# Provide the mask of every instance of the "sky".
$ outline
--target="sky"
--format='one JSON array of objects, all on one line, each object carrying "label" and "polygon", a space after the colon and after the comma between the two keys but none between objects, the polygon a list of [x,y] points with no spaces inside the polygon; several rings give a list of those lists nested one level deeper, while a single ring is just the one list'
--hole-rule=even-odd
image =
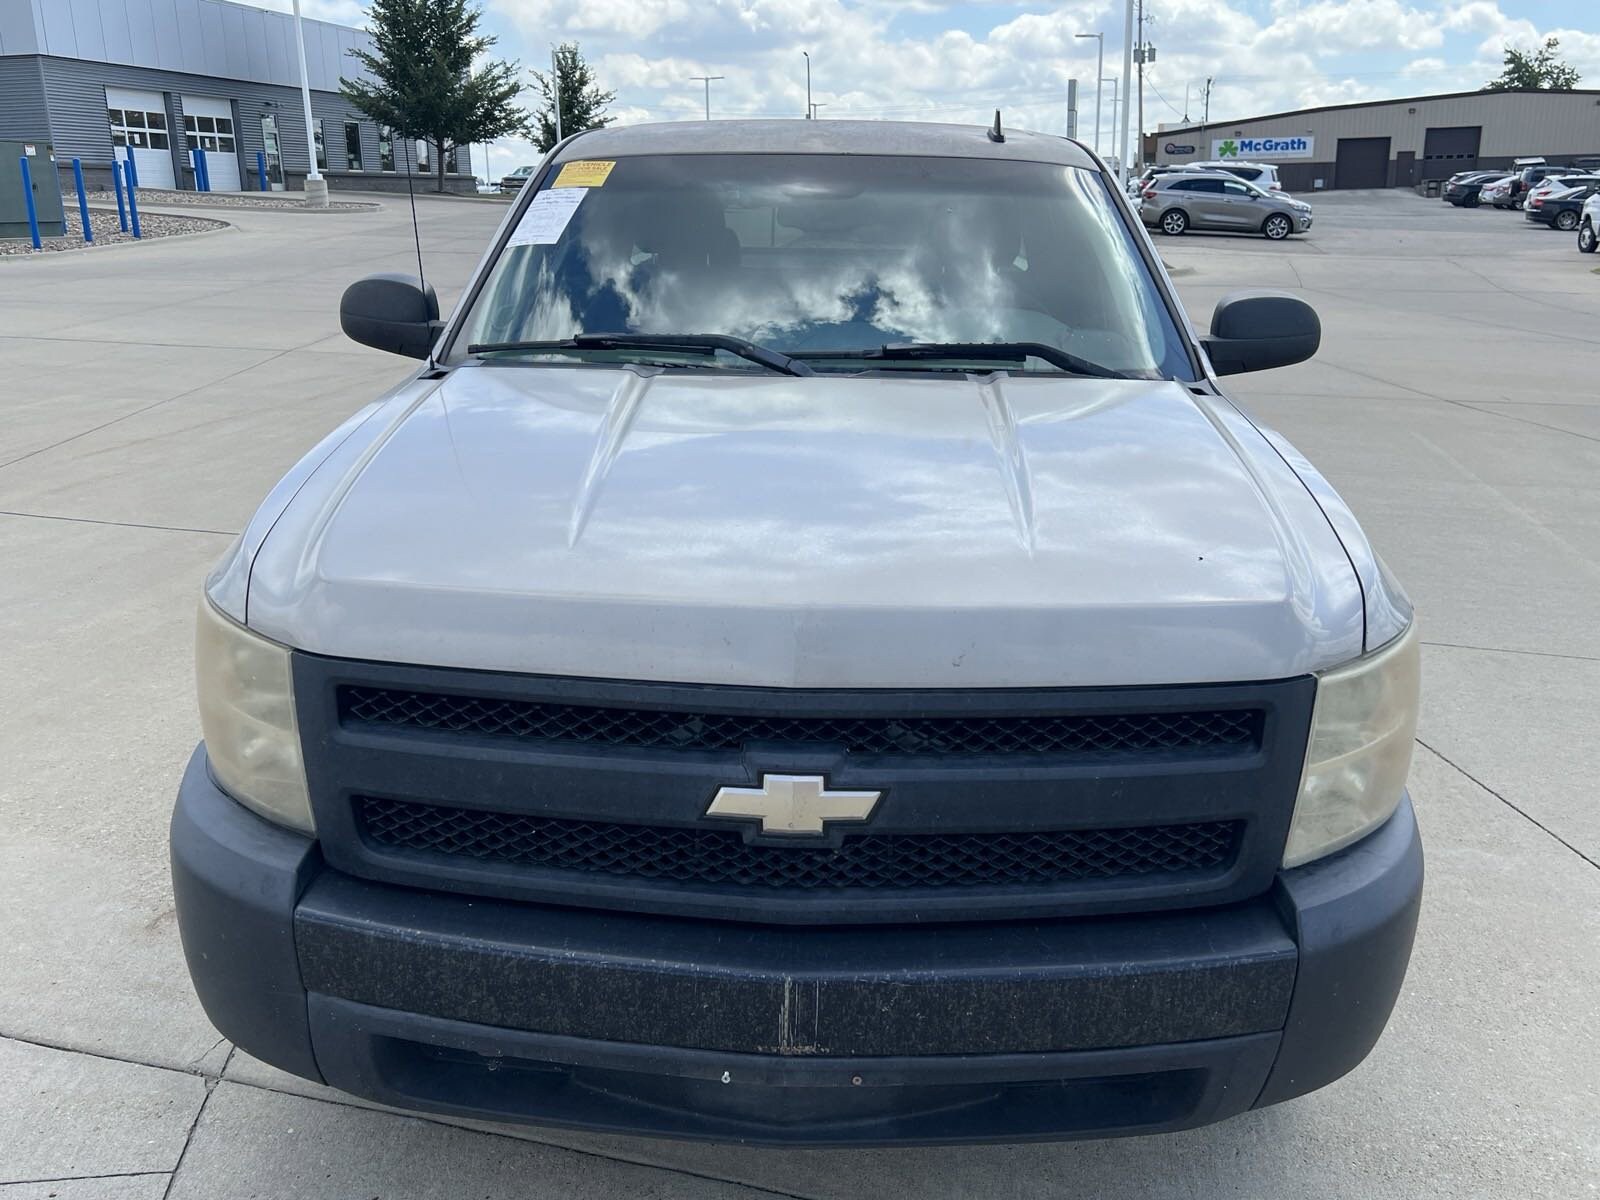
[{"label": "sky", "polygon": [[[1122,75],[1123,0],[1063,0],[1057,3],[1010,3],[999,0],[480,0],[484,31],[498,38],[494,55],[543,67],[552,42],[577,42],[603,85],[618,92],[610,112],[620,123],[704,118],[704,91],[693,75],[723,75],[712,87],[712,116],[802,116],[806,101],[805,50],[812,56],[812,96],[822,117],[988,122],[998,106],[1007,125],[1065,133],[1068,79],[1079,80],[1079,137],[1092,142],[1095,122],[1095,41],[1074,34],[1104,31],[1106,75]],[[1593,0],[1145,0],[1147,39],[1157,58],[1145,71],[1144,127],[1202,118],[1204,80],[1212,78],[1210,117],[1222,121],[1313,105],[1474,89],[1498,72],[1505,44],[1533,47],[1551,34],[1560,37],[1564,59],[1581,71],[1585,86],[1600,88],[1600,6]],[[304,14],[360,26],[367,6],[359,0],[301,0]],[[496,175],[534,157],[527,143],[508,139],[493,146],[489,167]],[[1111,149],[1111,83],[1104,85],[1102,148]],[[291,0],[247,0],[287,11]]]}]

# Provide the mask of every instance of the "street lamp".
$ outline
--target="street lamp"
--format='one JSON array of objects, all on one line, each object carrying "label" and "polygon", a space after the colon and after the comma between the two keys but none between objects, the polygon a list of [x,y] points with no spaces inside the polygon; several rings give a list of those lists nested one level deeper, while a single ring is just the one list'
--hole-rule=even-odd
[{"label": "street lamp", "polygon": [[[1131,162],[1128,152],[1129,136],[1130,104],[1125,101],[1122,106],[1121,123],[1119,127],[1118,156],[1120,178],[1125,183],[1130,176]],[[1135,0],[1126,0],[1124,40],[1124,64],[1123,79],[1132,80],[1133,66],[1135,19]]]},{"label": "street lamp", "polygon": [[[1112,114],[1111,127],[1114,135],[1117,125],[1118,102],[1119,96],[1119,80],[1115,75],[1101,78],[1100,84],[1108,82],[1112,85]],[[1119,173],[1122,165],[1120,156],[1116,156]]]},{"label": "street lamp", "polygon": [[1097,53],[1096,123],[1094,138],[1094,149],[1097,155],[1100,150],[1100,135],[1102,108],[1101,104],[1103,88],[1101,81],[1104,75],[1103,69],[1104,61],[1104,32],[1079,33],[1074,36],[1079,39],[1092,38],[1096,39],[1098,44]]},{"label": "street lamp", "polygon": [[808,120],[814,118],[814,107],[811,100],[811,62],[809,51],[803,51],[802,53],[806,60],[806,116]]},{"label": "street lamp", "polygon": [[817,115],[820,109],[828,106],[826,102],[817,102],[810,105],[812,119],[819,119]]},{"label": "street lamp", "polygon": [[709,86],[710,82],[726,79],[724,76],[694,76],[690,79],[697,81],[703,81],[705,86],[705,118],[708,122],[711,118],[710,99],[710,90]]},{"label": "street lamp", "polygon": [[300,83],[308,151],[309,171],[305,183],[306,207],[317,208],[328,208],[328,185],[318,170],[316,155],[314,125],[310,99],[300,6],[299,0],[293,0],[293,11],[300,77]]}]

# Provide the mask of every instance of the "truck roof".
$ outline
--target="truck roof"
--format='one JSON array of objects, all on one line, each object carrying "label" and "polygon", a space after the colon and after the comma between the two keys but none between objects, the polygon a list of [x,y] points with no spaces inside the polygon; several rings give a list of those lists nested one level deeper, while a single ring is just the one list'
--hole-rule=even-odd
[{"label": "truck roof", "polygon": [[921,157],[980,158],[1038,162],[1097,169],[1093,155],[1078,143],[1063,137],[1006,128],[1004,142],[992,142],[984,126],[878,121],[769,119],[663,122],[591,130],[572,139],[558,154],[555,161],[651,154],[846,154]]}]

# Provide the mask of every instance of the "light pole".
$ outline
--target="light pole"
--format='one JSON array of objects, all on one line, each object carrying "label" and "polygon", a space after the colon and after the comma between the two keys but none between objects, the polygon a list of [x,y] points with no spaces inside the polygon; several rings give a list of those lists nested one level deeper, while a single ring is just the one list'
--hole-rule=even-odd
[{"label": "light pole", "polygon": [[314,126],[309,91],[300,4],[299,0],[293,0],[293,11],[299,66],[301,94],[308,152],[309,170],[305,183],[305,203],[308,208],[328,208],[328,185],[318,170],[316,156]]},{"label": "light pole", "polygon": [[705,118],[708,122],[711,118],[710,99],[710,90],[709,86],[710,82],[726,79],[724,76],[694,76],[690,79],[697,81],[703,81],[705,88]]},{"label": "light pole", "polygon": [[826,102],[817,102],[810,105],[812,119],[820,119],[817,115],[819,109],[828,106]]},{"label": "light pole", "polygon": [[808,51],[802,51],[806,61],[806,116],[808,120],[814,118],[814,109],[811,99],[811,59]]},{"label": "light pole", "polygon": [[[1133,72],[1134,38],[1135,34],[1134,19],[1135,0],[1126,0],[1125,7],[1124,51],[1124,68],[1122,78],[1131,80]],[[1126,184],[1131,164],[1127,153],[1129,140],[1130,104],[1124,102],[1122,106],[1121,123],[1119,127],[1118,156],[1120,179]]]},{"label": "light pole", "polygon": [[555,129],[555,141],[558,145],[562,140],[562,120],[559,65],[557,48],[553,45],[551,49],[553,110]]},{"label": "light pole", "polygon": [[1093,38],[1097,40],[1096,124],[1094,138],[1094,149],[1097,155],[1100,150],[1100,135],[1102,111],[1101,103],[1103,88],[1102,81],[1104,77],[1103,67],[1104,63],[1104,32],[1095,33],[1079,33],[1074,36],[1078,39]]},{"label": "light pole", "polygon": [[[1114,136],[1117,125],[1118,101],[1119,96],[1118,77],[1110,76],[1102,79],[1102,83],[1109,82],[1112,86],[1113,93],[1112,97],[1111,130]],[[1119,173],[1123,167],[1119,156],[1117,162]]]}]

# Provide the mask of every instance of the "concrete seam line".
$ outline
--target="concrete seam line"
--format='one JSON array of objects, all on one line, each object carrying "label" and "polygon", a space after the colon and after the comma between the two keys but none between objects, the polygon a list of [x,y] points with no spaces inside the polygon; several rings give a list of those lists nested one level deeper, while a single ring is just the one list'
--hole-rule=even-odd
[{"label": "concrete seam line", "polygon": [[162,1200],[168,1200],[196,1131],[211,1098],[221,1081],[208,1078],[205,1083],[205,1093],[186,1134],[185,1139],[162,1194]]},{"label": "concrete seam line", "polygon": [[238,531],[230,531],[135,522],[127,522],[52,514],[31,513],[13,510],[0,509],[0,515],[25,519],[34,519],[124,528],[191,533],[229,537],[238,536]]},{"label": "concrete seam line", "polygon": [[1559,659],[1586,662],[1600,662],[1600,656],[1594,656],[1543,651],[1440,642],[1423,640],[1420,645],[1442,648],[1460,649],[1488,653],[1498,653]]},{"label": "concrete seam line", "polygon": [[1505,796],[1476,777],[1419,737],[1416,742],[1472,783],[1495,798],[1591,866],[1600,869],[1600,863],[1527,812]]},{"label": "concrete seam line", "polygon": [[170,1171],[150,1170],[144,1171],[116,1172],[82,1175],[69,1175],[52,1177],[20,1179],[14,1180],[0,1178],[0,1186],[19,1186],[65,1182],[110,1179],[134,1178],[171,1175]]}]

